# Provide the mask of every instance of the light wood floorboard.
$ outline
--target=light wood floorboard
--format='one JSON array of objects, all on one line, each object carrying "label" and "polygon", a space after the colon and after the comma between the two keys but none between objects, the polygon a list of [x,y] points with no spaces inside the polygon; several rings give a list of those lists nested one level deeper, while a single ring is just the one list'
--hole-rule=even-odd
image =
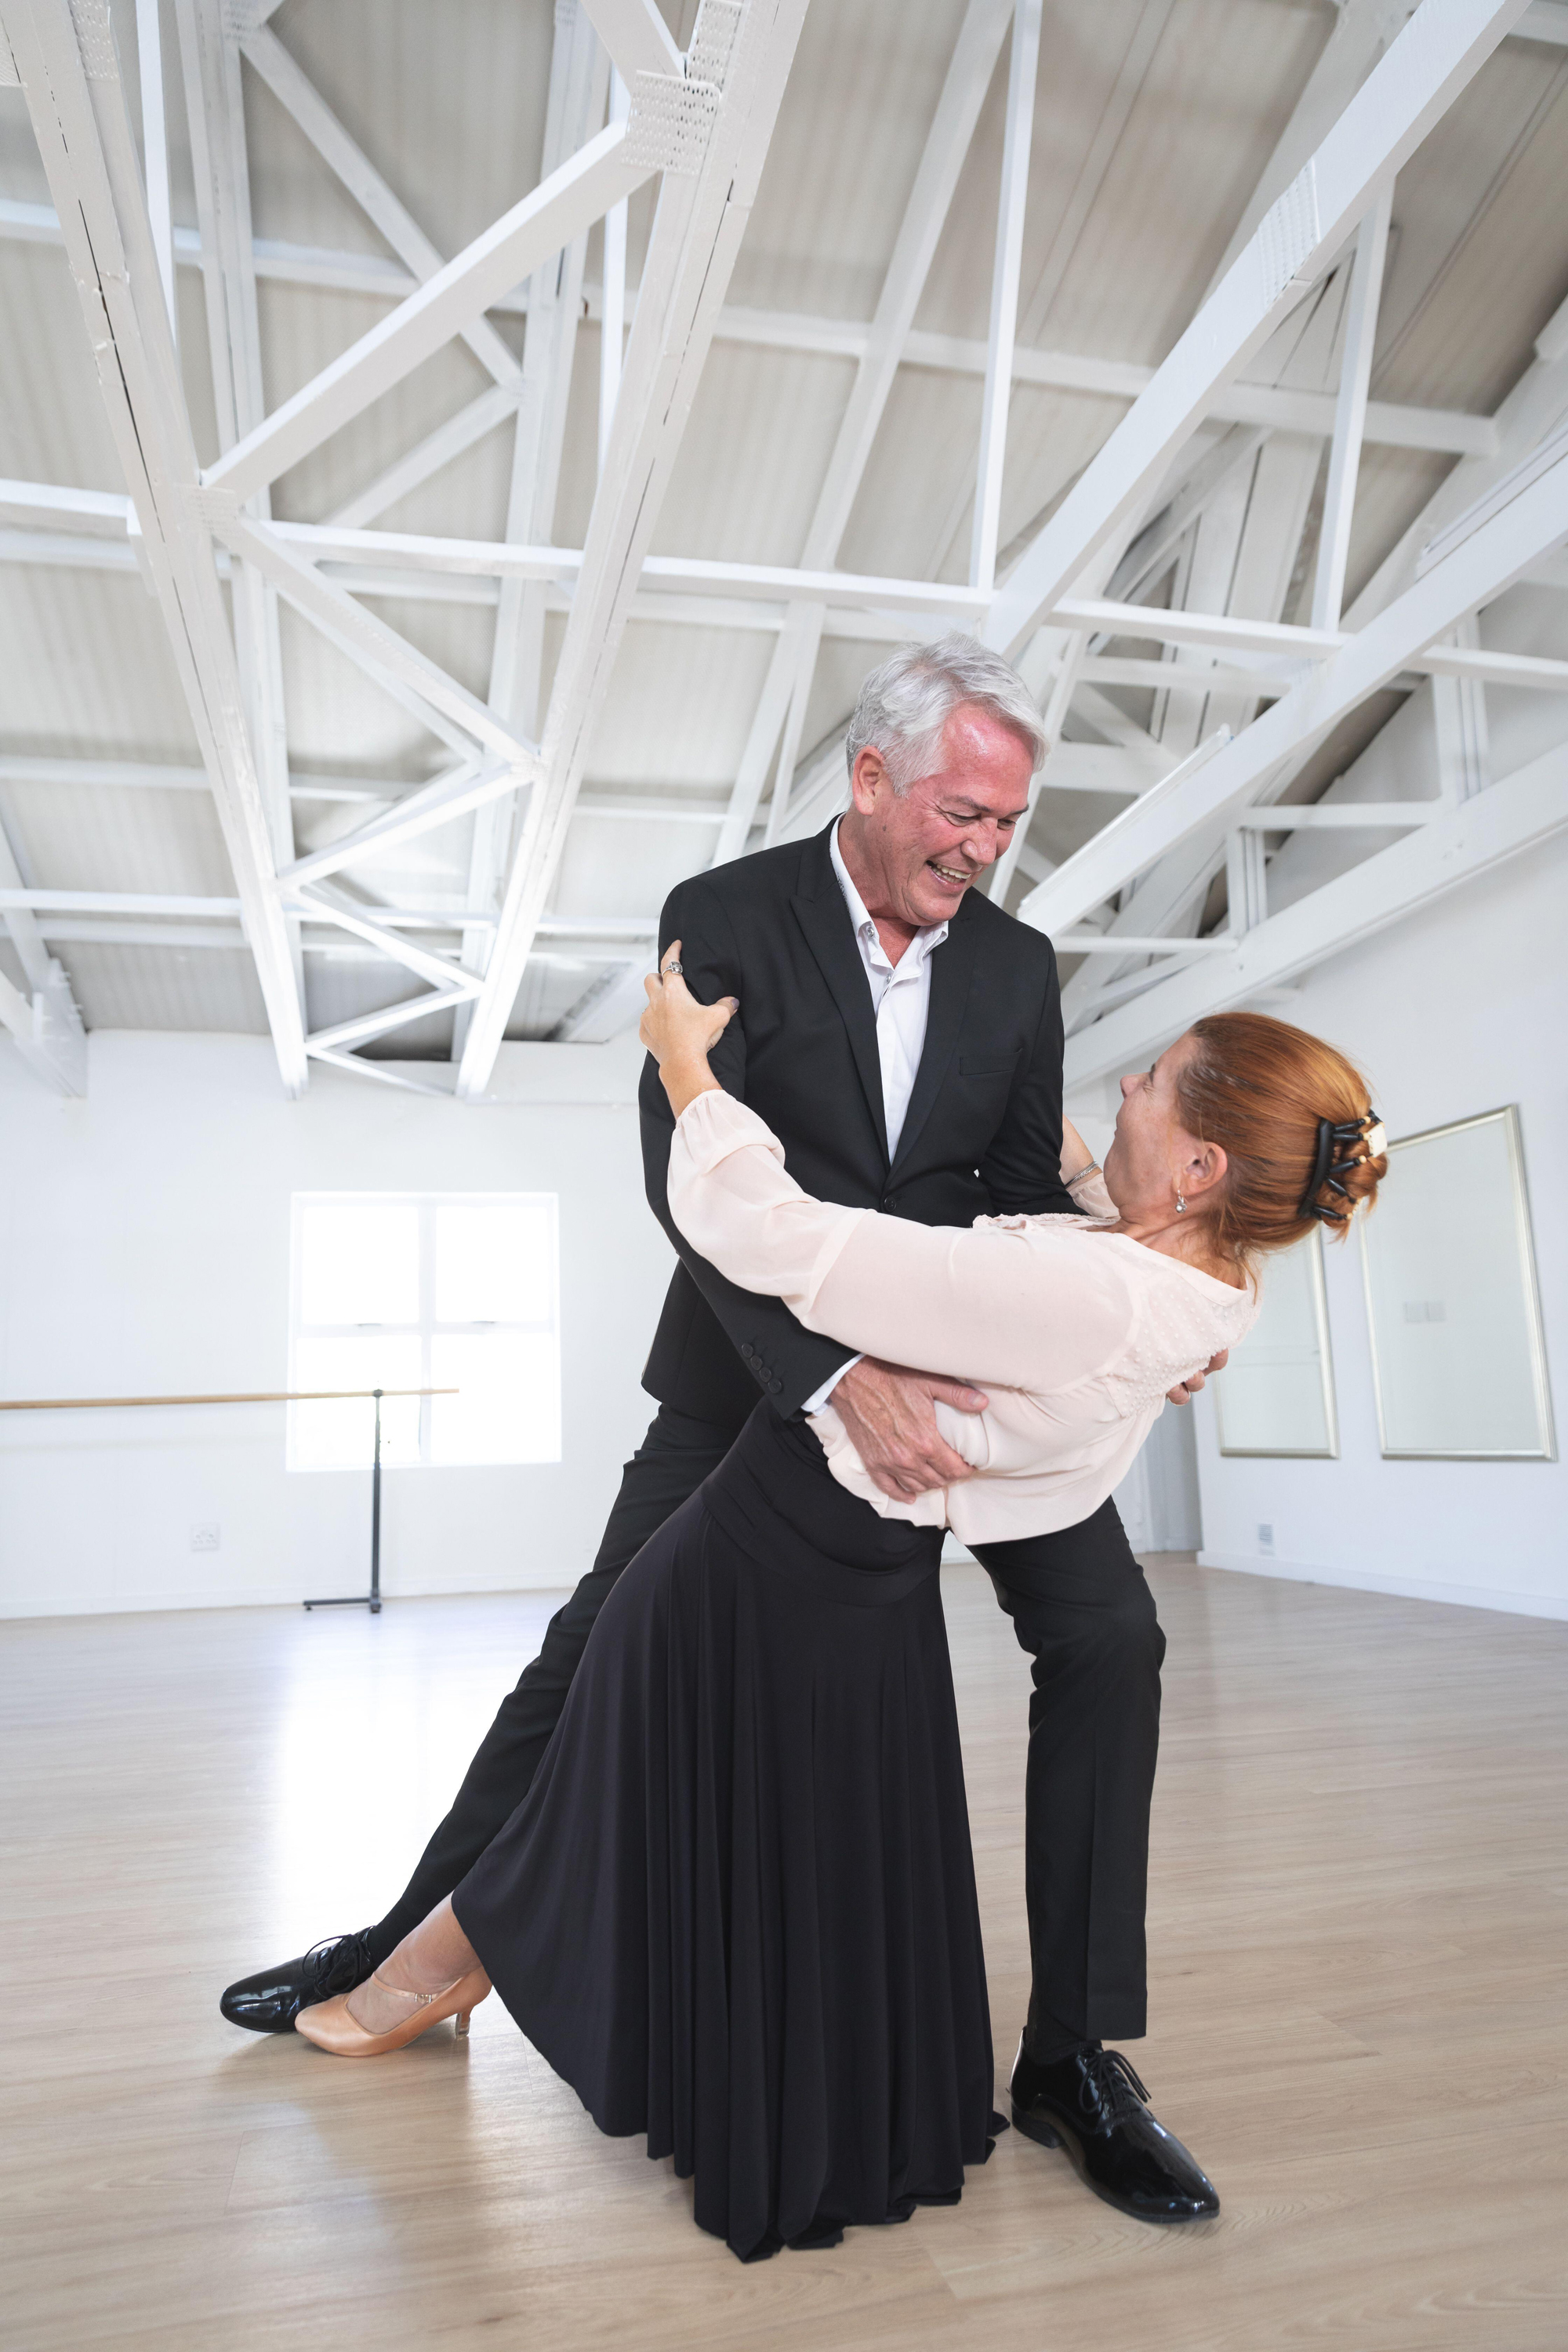
[{"label": "light wood floorboard", "polygon": [[[341,2347],[630,2347],[630,2352],[877,2352],[891,2347],[1093,2347],[1093,2352],[1560,2352],[1568,2340],[1567,1626],[1212,1571],[1168,1559],[1151,1570],[1170,1641],[1150,1912],[1152,2034],[1131,2052],[1162,2115],[1211,2168],[1225,2205],[1215,2224],[1161,2232],[1121,2219],[1081,2189],[1062,2158],[1008,2134],[955,2209],[748,2268],[692,2227],[688,2189],[633,2142],[605,2140],[491,2000],[465,2048],[444,2028],[394,2059],[361,2067],[226,2028],[215,2006],[226,1979],[376,1914],[403,1880],[495,1705],[540,1637],[552,1596],[395,1602],[380,1619],[267,1610],[17,1623],[0,1629],[5,1783],[4,2337],[30,2352],[308,2352]],[[944,1570],[1003,2084],[1027,1990],[1021,1841],[1026,1666],[978,1570]]]}]

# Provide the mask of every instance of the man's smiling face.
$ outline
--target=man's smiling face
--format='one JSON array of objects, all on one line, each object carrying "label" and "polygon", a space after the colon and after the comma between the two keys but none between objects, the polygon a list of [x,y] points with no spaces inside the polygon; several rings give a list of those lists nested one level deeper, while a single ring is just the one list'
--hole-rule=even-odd
[{"label": "man's smiling face", "polygon": [[940,924],[955,914],[965,892],[1007,846],[1026,809],[1032,768],[1030,750],[1017,734],[985,709],[962,703],[947,716],[934,770],[899,795],[880,754],[869,746],[858,758],[852,781],[854,808],[840,831],[841,851],[869,913],[913,932]]}]

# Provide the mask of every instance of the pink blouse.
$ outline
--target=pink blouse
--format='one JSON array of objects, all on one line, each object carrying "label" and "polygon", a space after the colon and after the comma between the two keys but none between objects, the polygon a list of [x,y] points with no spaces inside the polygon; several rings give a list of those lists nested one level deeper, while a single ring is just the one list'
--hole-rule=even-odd
[{"label": "pink blouse", "polygon": [[871,1356],[973,1381],[990,1397],[981,1415],[935,1405],[943,1438],[974,1468],[971,1478],[907,1501],[888,1497],[873,1484],[831,1403],[811,1422],[839,1482],[883,1515],[951,1528],[965,1543],[998,1541],[1072,1526],[1092,1515],[1127,1472],[1173,1386],[1244,1338],[1258,1310],[1254,1288],[1236,1288],[1128,1236],[1102,1231],[1117,1213],[1097,1172],[1071,1188],[1086,1214],[978,1218],[971,1228],[937,1227],[812,1200],[784,1170],[783,1147],[755,1113],[722,1091],[705,1091],[689,1106],[675,1127],[668,1193],[674,1219],[695,1248],[729,1279],[751,1291],[782,1297],[805,1327]]}]

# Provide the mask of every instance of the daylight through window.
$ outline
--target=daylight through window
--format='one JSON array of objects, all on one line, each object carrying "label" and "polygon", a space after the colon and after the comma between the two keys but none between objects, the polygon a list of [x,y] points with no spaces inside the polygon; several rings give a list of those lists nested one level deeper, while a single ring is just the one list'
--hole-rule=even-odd
[{"label": "daylight through window", "polygon": [[[383,1461],[393,1466],[521,1464],[560,1460],[560,1392],[556,1197],[551,1194],[295,1194],[293,1198],[289,1386],[291,1390],[451,1389],[457,1393],[384,1400]],[[297,1403],[289,1407],[287,1462],[291,1471],[362,1467],[372,1459],[374,1406],[367,1401]]]}]

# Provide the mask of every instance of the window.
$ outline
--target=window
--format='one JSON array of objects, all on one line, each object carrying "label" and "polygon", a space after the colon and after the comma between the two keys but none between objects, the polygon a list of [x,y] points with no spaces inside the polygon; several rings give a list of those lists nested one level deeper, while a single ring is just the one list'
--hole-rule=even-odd
[{"label": "window", "polygon": [[[544,1194],[313,1193],[293,1196],[289,1386],[291,1390],[451,1390],[456,1393],[384,1398],[382,1410],[382,1460],[395,1466],[521,1464],[560,1460],[560,1391],[556,1197]],[[374,1402],[369,1399],[291,1404],[288,1415],[287,1463],[291,1471],[367,1465],[373,1452]]]}]

